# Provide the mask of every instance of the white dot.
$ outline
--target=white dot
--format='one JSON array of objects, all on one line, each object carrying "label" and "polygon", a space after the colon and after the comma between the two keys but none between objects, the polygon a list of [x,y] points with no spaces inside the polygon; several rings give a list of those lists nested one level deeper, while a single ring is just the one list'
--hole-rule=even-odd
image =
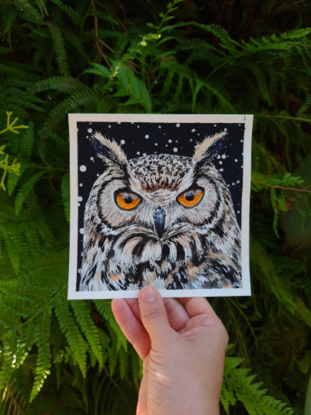
[{"label": "white dot", "polygon": [[80,207],[80,203],[78,203],[78,207]]},{"label": "white dot", "polygon": [[219,164],[222,164],[224,162],[220,161],[219,160]]},{"label": "white dot", "polygon": [[243,140],[240,140],[240,142],[243,142]]},{"label": "white dot", "polygon": [[122,145],[125,144],[125,140],[121,140],[121,142],[120,142]]},{"label": "white dot", "polygon": [[99,174],[97,174],[97,177],[99,177]]},{"label": "white dot", "polygon": [[78,273],[81,273],[83,271],[80,269],[78,269]]},{"label": "white dot", "polygon": [[84,234],[84,228],[82,228],[79,230],[80,234]]},{"label": "white dot", "polygon": [[216,124],[214,124],[214,127],[216,127]]},{"label": "white dot", "polygon": [[79,129],[76,130],[79,131]]},{"label": "white dot", "polygon": [[194,140],[192,139],[188,140],[191,142]]},{"label": "white dot", "polygon": [[94,157],[90,157],[90,160],[94,160]]},{"label": "white dot", "polygon": [[240,167],[243,168],[243,165]]},{"label": "white dot", "polygon": [[145,138],[148,139],[149,137],[149,135],[145,135]]},{"label": "white dot", "polygon": [[238,214],[240,214],[240,211],[237,211]]},{"label": "white dot", "polygon": [[80,196],[78,198],[79,203],[80,202],[84,199]]},{"label": "white dot", "polygon": [[238,159],[235,159],[235,162],[238,162]]},{"label": "white dot", "polygon": [[235,184],[236,183],[232,183],[233,187]]},{"label": "white dot", "polygon": [[161,126],[158,126],[158,128],[161,128]]},{"label": "white dot", "polygon": [[174,147],[176,148],[173,148],[173,151],[176,152],[178,151],[178,148]]},{"label": "white dot", "polygon": [[140,128],[139,124],[137,127],[138,128]]},{"label": "white dot", "polygon": [[139,151],[135,154],[140,155],[140,152]]},{"label": "white dot", "polygon": [[85,165],[81,165],[80,167],[80,171],[83,172],[87,171],[86,170],[86,166]]},{"label": "white dot", "polygon": [[178,141],[179,140],[175,140],[176,144]]},{"label": "white dot", "polygon": [[167,141],[170,143],[172,143],[172,140],[170,139]]},{"label": "white dot", "polygon": [[191,132],[195,132],[197,130],[193,129],[192,128]]},{"label": "white dot", "polygon": [[200,134],[197,134],[197,136],[200,136]]},{"label": "white dot", "polygon": [[219,155],[218,154],[217,159],[220,159],[221,156]]},{"label": "white dot", "polygon": [[108,125],[108,128],[111,128],[111,125]]},{"label": "white dot", "polygon": [[176,127],[180,127],[180,124],[176,124]]},{"label": "white dot", "polygon": [[81,187],[84,185],[81,183],[78,185]]},{"label": "white dot", "polygon": [[117,124],[121,124],[121,122],[117,122]]},{"label": "white dot", "polygon": [[218,170],[221,172],[223,172],[225,170],[222,168]]},{"label": "white dot", "polygon": [[166,147],[168,147],[168,144],[166,144]]},{"label": "white dot", "polygon": [[235,183],[239,184],[241,182],[239,180]]},{"label": "white dot", "polygon": [[241,126],[241,124],[238,125]]},{"label": "white dot", "polygon": [[229,187],[230,187],[230,184],[226,185]]},{"label": "white dot", "polygon": [[222,155],[222,159],[226,159],[226,155],[224,155],[226,154]]},{"label": "white dot", "polygon": [[87,131],[90,133],[92,133],[92,129],[90,127]]},{"label": "white dot", "polygon": [[91,125],[92,125],[92,122],[88,123]]},{"label": "white dot", "polygon": [[158,143],[155,143],[155,146],[158,146]]},{"label": "white dot", "polygon": [[224,131],[227,131],[227,128],[224,128]]},{"label": "white dot", "polygon": [[145,153],[143,153],[144,158],[146,156],[148,155]]}]

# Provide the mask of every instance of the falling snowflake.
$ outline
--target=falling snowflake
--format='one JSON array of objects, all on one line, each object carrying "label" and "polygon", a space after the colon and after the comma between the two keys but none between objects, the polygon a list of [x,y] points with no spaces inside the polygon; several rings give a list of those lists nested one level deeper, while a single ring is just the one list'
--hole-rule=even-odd
[{"label": "falling snowflake", "polygon": [[79,230],[80,234],[84,234],[84,228],[82,228]]},{"label": "falling snowflake", "polygon": [[192,128],[191,132],[195,132],[197,130],[193,129]]},{"label": "falling snowflake", "polygon": [[92,129],[90,127],[87,131],[90,133],[92,133]]},{"label": "falling snowflake", "polygon": [[87,170],[85,165],[81,165],[80,167],[80,171],[83,172],[85,172]]},{"label": "falling snowflake", "polygon": [[145,138],[148,139],[149,139],[149,135],[145,135]]},{"label": "falling snowflake", "polygon": [[178,150],[178,148],[174,147],[173,150],[175,152],[179,151]]},{"label": "falling snowflake", "polygon": [[125,144],[125,140],[121,140],[120,142],[122,145]]},{"label": "falling snowflake", "polygon": [[176,124],[176,127],[180,127],[180,124]]},{"label": "falling snowflake", "polygon": [[78,198],[79,203],[80,202],[84,199],[80,196]]}]

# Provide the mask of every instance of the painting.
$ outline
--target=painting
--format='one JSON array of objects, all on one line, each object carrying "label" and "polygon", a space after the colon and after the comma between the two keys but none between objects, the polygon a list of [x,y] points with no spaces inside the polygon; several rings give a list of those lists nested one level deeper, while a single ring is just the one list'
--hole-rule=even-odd
[{"label": "painting", "polygon": [[197,296],[227,296],[250,295],[249,266],[249,204],[252,115],[178,115],[97,114],[69,114],[70,135],[71,237],[68,299],[137,297],[139,290],[146,285],[154,285],[166,297]]}]

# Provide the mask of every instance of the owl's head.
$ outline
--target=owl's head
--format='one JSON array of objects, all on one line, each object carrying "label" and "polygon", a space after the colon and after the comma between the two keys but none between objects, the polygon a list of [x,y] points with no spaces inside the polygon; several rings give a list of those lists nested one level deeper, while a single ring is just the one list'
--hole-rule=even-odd
[{"label": "owl's head", "polygon": [[166,154],[152,155],[128,160],[123,150],[115,141],[107,139],[99,133],[95,133],[91,140],[93,147],[106,166],[105,172],[95,181],[86,206],[85,219],[84,250],[90,250],[101,245],[101,252],[107,252],[100,261],[98,255],[96,261],[106,265],[105,275],[122,275],[122,279],[127,272],[132,271],[143,264],[145,270],[157,268],[158,272],[166,278],[174,268],[191,266],[194,274],[194,267],[206,262],[206,255],[216,255],[217,249],[221,249],[225,241],[233,246],[237,225],[229,191],[221,175],[212,163],[227,132],[221,132],[206,139],[195,146],[193,157],[186,157]]}]

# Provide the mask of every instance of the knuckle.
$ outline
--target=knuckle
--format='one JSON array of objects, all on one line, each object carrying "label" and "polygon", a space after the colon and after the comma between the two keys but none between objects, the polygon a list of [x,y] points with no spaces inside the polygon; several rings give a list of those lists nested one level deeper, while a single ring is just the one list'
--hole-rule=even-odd
[{"label": "knuckle", "polygon": [[145,322],[155,321],[156,320],[161,318],[162,319],[165,315],[164,311],[158,308],[154,308],[156,309],[149,310],[146,312],[144,314],[143,318]]}]

